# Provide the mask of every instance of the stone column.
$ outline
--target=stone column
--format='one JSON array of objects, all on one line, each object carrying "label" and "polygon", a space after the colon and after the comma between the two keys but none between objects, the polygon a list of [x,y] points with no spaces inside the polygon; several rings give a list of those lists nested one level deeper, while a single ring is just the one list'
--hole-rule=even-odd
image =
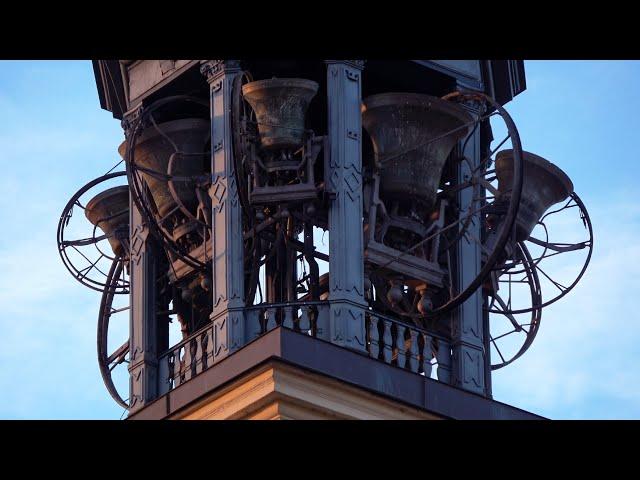
[{"label": "stone column", "polygon": [[325,179],[331,198],[329,217],[330,245],[330,288],[329,292],[330,316],[329,340],[338,345],[362,351],[366,351],[365,338],[364,310],[366,303],[364,299],[363,222],[361,123],[361,79],[364,62],[355,60],[347,61],[327,60],[327,73],[329,157],[325,170]]},{"label": "stone column", "polygon": [[217,362],[244,345],[244,283],[243,260],[242,215],[237,186],[234,173],[231,122],[231,92],[234,79],[241,71],[238,60],[210,60],[201,64],[201,73],[205,75],[210,86],[212,183],[210,189],[210,194],[212,201],[212,230],[213,311],[210,317],[213,323],[214,342],[213,363]]}]

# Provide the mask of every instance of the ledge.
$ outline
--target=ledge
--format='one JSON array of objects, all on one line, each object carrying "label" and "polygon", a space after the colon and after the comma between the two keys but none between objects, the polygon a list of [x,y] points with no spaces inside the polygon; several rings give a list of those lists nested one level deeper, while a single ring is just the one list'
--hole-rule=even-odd
[{"label": "ledge", "polygon": [[545,418],[518,408],[474,394],[387,364],[356,352],[283,328],[279,327],[253,341],[212,367],[131,415],[127,419],[163,419],[174,415],[244,375],[267,364],[283,363],[336,380],[440,417],[453,419],[496,420],[532,420]]}]

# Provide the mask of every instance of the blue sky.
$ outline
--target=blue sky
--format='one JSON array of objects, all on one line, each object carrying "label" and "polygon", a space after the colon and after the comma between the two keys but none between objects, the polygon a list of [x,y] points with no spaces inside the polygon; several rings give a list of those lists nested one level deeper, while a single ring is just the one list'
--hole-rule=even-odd
[{"label": "blue sky", "polygon": [[[590,213],[597,239],[591,266],[582,282],[564,300],[545,309],[539,334],[531,349],[515,363],[493,374],[494,398],[552,418],[640,418],[640,321],[636,304],[640,289],[640,205],[636,195],[640,168],[635,147],[640,125],[640,93],[640,62],[530,61],[525,63],[528,89],[506,106],[516,122],[525,148],[555,162],[569,175]],[[95,324],[100,295],[77,284],[61,265],[56,249],[55,234],[58,218],[68,198],[84,183],[108,170],[119,159],[116,148],[124,138],[118,121],[100,108],[90,61],[0,62],[0,193],[0,223],[6,227],[0,238],[0,390],[3,394],[0,418],[84,418],[119,419],[123,412],[111,399],[102,385],[95,354]]]}]

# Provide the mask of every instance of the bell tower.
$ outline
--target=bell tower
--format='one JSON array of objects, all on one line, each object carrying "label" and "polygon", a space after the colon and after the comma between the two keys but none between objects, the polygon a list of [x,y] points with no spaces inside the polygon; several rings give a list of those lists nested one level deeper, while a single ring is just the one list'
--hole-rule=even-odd
[{"label": "bell tower", "polygon": [[[118,150],[126,168],[91,181],[72,197],[63,213],[58,238],[62,260],[78,281],[103,293],[98,322],[98,358],[107,389],[132,419],[439,419],[532,419],[541,417],[492,399],[491,372],[512,363],[527,350],[539,329],[542,308],[568,294],[587,268],[593,244],[590,219],[568,176],[554,164],[523,149],[517,127],[504,106],[525,89],[524,67],[518,61],[395,61],[137,60],[93,62],[101,105],[122,121],[125,139]],[[543,297],[541,273],[557,255],[580,255],[574,275]],[[585,226],[584,239],[570,242],[553,239],[553,220],[560,214]],[[72,209],[83,207],[91,234],[82,239],[67,239]],[[120,312],[129,316],[129,337],[119,347],[109,340],[109,325]],[[92,265],[81,267],[69,252],[109,247]],[[84,196],[102,190],[85,205]],[[120,184],[105,190],[108,182]]]}]

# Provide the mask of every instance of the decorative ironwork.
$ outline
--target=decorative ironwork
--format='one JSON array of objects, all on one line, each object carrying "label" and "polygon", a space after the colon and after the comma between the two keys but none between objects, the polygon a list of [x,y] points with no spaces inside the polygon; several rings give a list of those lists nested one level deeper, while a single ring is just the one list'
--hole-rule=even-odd
[{"label": "decorative ironwork", "polygon": [[[69,200],[60,218],[57,235],[60,256],[67,269],[81,284],[103,293],[98,316],[98,361],[106,388],[119,405],[134,411],[206,370],[251,341],[280,326],[346,348],[399,368],[488,396],[486,371],[508,366],[527,351],[540,328],[543,308],[568,295],[585,273],[594,247],[590,216],[567,175],[546,160],[522,149],[516,124],[501,103],[481,92],[457,91],[440,98],[420,92],[385,93],[379,84],[364,90],[379,92],[362,100],[367,74],[362,60],[327,60],[325,78],[307,69],[308,78],[292,78],[290,67],[282,78],[255,62],[208,60],[199,65],[209,87],[206,99],[202,77],[157,88],[126,113],[122,122],[126,140],[119,148],[127,171],[109,173],[85,185]],[[131,314],[130,339],[114,350],[109,337],[113,318]],[[113,370],[130,361],[131,400],[127,402],[115,386]],[[183,340],[170,347],[169,322],[178,320]],[[585,227],[581,237],[562,237],[566,222]],[[500,121],[507,136],[493,143],[491,121]],[[569,263],[574,270],[561,279],[553,262]],[[163,73],[175,70],[175,60],[158,63]],[[105,186],[126,175],[127,185]],[[328,253],[322,247],[327,230],[330,234]],[[81,218],[78,228],[69,223]]]},{"label": "decorative ironwork", "polygon": [[[121,201],[122,193],[121,187],[116,187],[98,195],[92,194],[98,186],[124,176],[126,172],[113,172],[97,178],[88,183],[72,196],[64,208],[59,221],[57,231],[58,252],[64,265],[74,278],[86,287],[99,291],[109,288],[113,289],[115,293],[124,294],[129,292],[129,281],[119,280],[111,284],[108,275],[108,270],[115,259],[123,254],[123,248],[128,249],[128,194],[124,203]],[[77,210],[84,212],[79,224],[72,230],[70,224]],[[77,230],[86,232],[78,238]],[[105,198],[105,194],[111,194],[109,198]],[[75,234],[75,238],[68,238]]]},{"label": "decorative ironwork", "polygon": [[[415,320],[442,316],[469,298],[479,287],[502,256],[504,248],[512,234],[522,188],[522,152],[518,132],[509,114],[490,97],[483,95],[451,95],[444,98],[477,102],[479,114],[474,118],[445,100],[423,95],[392,94],[377,96],[364,104],[365,126],[373,138],[375,158],[368,177],[368,195],[365,199],[365,208],[368,220],[365,257],[372,266],[368,269],[378,307]],[[474,166],[466,156],[451,152],[458,140],[465,145],[481,123],[496,115],[504,121],[509,133],[499,146],[510,140],[513,147],[513,172],[506,187],[510,196],[499,199],[485,191],[495,179],[495,171],[491,169],[493,151]],[[477,274],[460,285],[455,283],[457,246],[461,242],[474,242],[481,245],[485,254],[483,264]],[[452,173],[459,163],[467,164],[468,172],[460,181]],[[490,241],[483,241],[480,232],[482,228],[490,231]],[[366,114],[372,108],[374,113]]]},{"label": "decorative ironwork", "polygon": [[[366,354],[372,358],[411,372],[442,381],[449,381],[451,366],[451,353],[449,340],[444,337],[393,318],[367,310],[365,314],[366,336]],[[324,329],[328,324],[329,302],[325,301],[253,305],[246,310],[249,327],[246,343],[265,334],[278,327],[286,328],[311,337],[330,340]],[[211,367],[214,354],[211,344],[215,334],[214,325],[208,325],[183,340],[159,356],[159,366],[161,391],[165,393],[175,388]]]}]

